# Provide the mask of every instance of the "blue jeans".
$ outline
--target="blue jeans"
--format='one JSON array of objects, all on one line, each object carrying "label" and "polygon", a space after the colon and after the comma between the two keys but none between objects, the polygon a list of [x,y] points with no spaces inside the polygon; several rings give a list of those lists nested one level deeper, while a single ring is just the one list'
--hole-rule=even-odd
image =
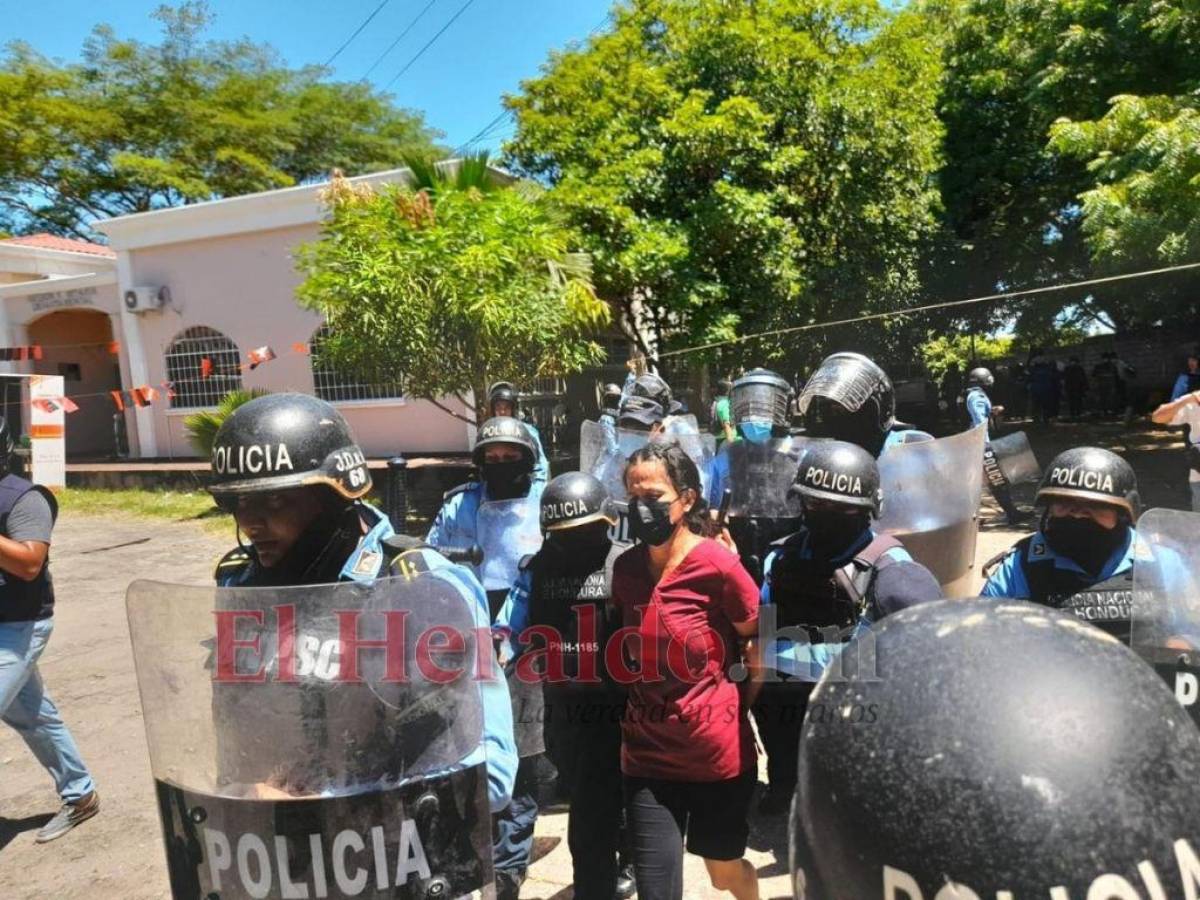
[{"label": "blue jeans", "polygon": [[19,733],[41,764],[49,771],[64,802],[75,802],[94,790],[94,783],[80,756],[77,748],[55,705],[45,691],[37,664],[53,629],[53,618],[38,621],[0,623],[0,718]]}]

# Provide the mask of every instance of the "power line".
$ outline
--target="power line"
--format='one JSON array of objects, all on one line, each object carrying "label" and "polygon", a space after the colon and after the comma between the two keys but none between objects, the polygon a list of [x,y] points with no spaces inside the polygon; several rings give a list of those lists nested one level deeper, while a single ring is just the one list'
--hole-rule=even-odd
[{"label": "power line", "polygon": [[455,22],[476,0],[468,0],[442,27],[393,77],[383,88],[384,92],[412,67],[424,54]]},{"label": "power line", "polygon": [[408,24],[400,34],[376,59],[363,75],[361,80],[366,80],[375,69],[407,35],[420,20],[428,10],[436,4],[439,0],[430,0],[412,20]]},{"label": "power line", "polygon": [[657,359],[691,353],[768,337],[906,315],[933,310],[951,308],[999,300],[1053,292],[1200,268],[1200,262],[1136,272],[1022,290],[987,295],[955,301],[942,302],[906,309],[865,315],[844,319],[771,330],[730,339],[656,354]]},{"label": "power line", "polygon": [[353,41],[391,0],[383,0],[374,10],[358,27],[350,36],[330,57],[324,64],[324,67],[328,67]]}]

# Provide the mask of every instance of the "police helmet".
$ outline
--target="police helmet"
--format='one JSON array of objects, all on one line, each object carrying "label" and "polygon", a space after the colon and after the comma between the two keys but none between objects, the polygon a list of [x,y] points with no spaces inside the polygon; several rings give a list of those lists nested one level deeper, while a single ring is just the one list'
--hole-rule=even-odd
[{"label": "police helmet", "polygon": [[501,381],[495,383],[490,387],[488,392],[489,402],[488,408],[494,415],[495,405],[498,401],[507,401],[511,403],[515,415],[519,408],[520,394],[511,382]]},{"label": "police helmet", "polygon": [[968,375],[968,385],[986,388],[993,386],[995,381],[993,374],[986,367],[978,367],[971,370]]},{"label": "police helmet", "polygon": [[613,383],[605,384],[602,390],[602,409],[608,411],[616,411],[619,407],[623,393],[621,387]]},{"label": "police helmet", "polygon": [[661,424],[667,414],[665,409],[660,404],[641,396],[627,396],[621,403],[618,415],[618,424],[621,428],[640,431],[649,431],[655,426]]},{"label": "police helmet", "polygon": [[644,398],[658,404],[666,412],[673,412],[672,392],[668,383],[659,375],[652,373],[647,373],[637,377],[630,389],[630,396]]},{"label": "police helmet", "polygon": [[558,476],[551,480],[544,490],[541,500],[540,519],[542,530],[546,532],[560,531],[600,521],[615,525],[618,520],[617,511],[608,491],[598,479],[589,474],[581,472],[570,472]]},{"label": "police helmet", "polygon": [[879,470],[875,458],[864,449],[852,443],[830,440],[814,440],[808,444],[801,455],[799,468],[789,494],[811,499],[823,500],[848,506],[869,509],[875,517],[879,515],[882,497]]},{"label": "police helmet", "polygon": [[767,422],[779,427],[787,427],[789,420],[789,405],[792,393],[790,384],[783,377],[772,371],[760,367],[748,372],[733,383],[730,402],[732,418],[735,424],[752,421]]},{"label": "police helmet", "polygon": [[303,486],[326,485],[344,499],[353,500],[366,495],[373,484],[364,455],[344,418],[328,403],[313,396],[294,393],[278,393],[255,398],[237,408],[220,427],[214,439],[211,460],[213,479],[207,488],[219,504],[228,506],[238,495],[265,493]]},{"label": "police helmet", "polygon": [[1080,447],[1065,451],[1056,456],[1046,469],[1035,498],[1036,505],[1047,505],[1054,497],[1077,498],[1116,506],[1134,522],[1140,513],[1140,503],[1136,475],[1127,461],[1111,451],[1096,447]]},{"label": "police helmet", "polygon": [[887,616],[845,647],[839,672],[827,672],[810,697],[800,743],[797,787],[790,825],[790,864],[797,899],[932,900],[936,898],[1179,897],[1200,864],[1200,733],[1157,674],[1117,640],[1069,615],[1025,602],[988,599],[933,601]]},{"label": "police helmet", "polygon": [[819,412],[822,401],[839,405],[851,414],[865,409],[870,412],[879,432],[885,433],[892,428],[895,420],[895,399],[893,385],[884,370],[868,357],[858,353],[840,352],[826,358],[806,383],[797,403],[799,414],[809,421]]},{"label": "police helmet", "polygon": [[488,419],[480,426],[473,450],[473,461],[476,466],[484,465],[486,447],[501,444],[512,445],[520,449],[531,467],[537,460],[537,448],[533,438],[527,427],[520,420],[513,417],[499,416]]}]

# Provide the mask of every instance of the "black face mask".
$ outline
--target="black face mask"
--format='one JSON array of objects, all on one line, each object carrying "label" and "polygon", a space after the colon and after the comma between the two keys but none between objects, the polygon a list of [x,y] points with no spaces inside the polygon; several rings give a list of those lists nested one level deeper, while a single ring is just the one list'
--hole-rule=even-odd
[{"label": "black face mask", "polygon": [[1047,543],[1054,552],[1073,561],[1090,574],[1097,574],[1112,555],[1123,543],[1126,537],[1125,529],[1119,524],[1111,529],[1105,528],[1091,518],[1065,517],[1047,518],[1043,525],[1043,532]]},{"label": "black face mask", "polygon": [[483,463],[482,474],[487,490],[489,500],[507,500],[522,497],[528,494],[531,486],[531,474],[528,462],[522,460],[505,462]]},{"label": "black face mask", "polygon": [[300,536],[295,543],[277,563],[269,569],[259,565],[250,586],[289,586],[332,583],[338,581],[342,570],[351,553],[356,549],[362,536],[362,525],[357,509],[351,505],[341,510],[331,509],[321,514]]},{"label": "black face mask", "polygon": [[660,546],[669,540],[676,526],[670,519],[670,501],[656,500],[649,501],[638,498],[629,501],[629,521],[630,533],[633,538],[651,546]]},{"label": "black face mask", "polygon": [[804,521],[809,531],[809,545],[815,558],[830,560],[841,557],[864,533],[870,526],[870,517],[867,513],[848,515],[843,513],[822,511],[818,512],[806,512]]},{"label": "black face mask", "polygon": [[551,545],[567,558],[583,557],[590,558],[599,552],[607,553],[611,546],[607,522],[595,522],[580,526],[550,532],[547,539]]},{"label": "black face mask", "polygon": [[840,413],[829,414],[827,405],[817,408],[806,425],[806,430],[811,436],[829,438],[855,444],[877,457],[882,450],[886,434],[880,430],[876,416],[870,407],[864,407],[852,414]]}]

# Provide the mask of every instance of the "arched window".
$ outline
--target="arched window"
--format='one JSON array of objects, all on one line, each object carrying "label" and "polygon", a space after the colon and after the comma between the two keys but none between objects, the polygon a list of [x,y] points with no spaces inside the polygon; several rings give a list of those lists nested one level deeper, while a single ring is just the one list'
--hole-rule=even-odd
[{"label": "arched window", "polygon": [[230,390],[242,389],[241,362],[236,344],[221,332],[205,326],[193,326],[180,333],[167,349],[165,361],[168,381],[172,383],[174,396],[170,401],[171,408],[191,408],[216,406]]},{"label": "arched window", "polygon": [[398,380],[376,383],[366,383],[361,380],[338,372],[331,363],[322,357],[322,346],[330,328],[324,324],[314,333],[310,346],[312,371],[316,396],[328,402],[344,402],[402,398],[404,385]]}]

